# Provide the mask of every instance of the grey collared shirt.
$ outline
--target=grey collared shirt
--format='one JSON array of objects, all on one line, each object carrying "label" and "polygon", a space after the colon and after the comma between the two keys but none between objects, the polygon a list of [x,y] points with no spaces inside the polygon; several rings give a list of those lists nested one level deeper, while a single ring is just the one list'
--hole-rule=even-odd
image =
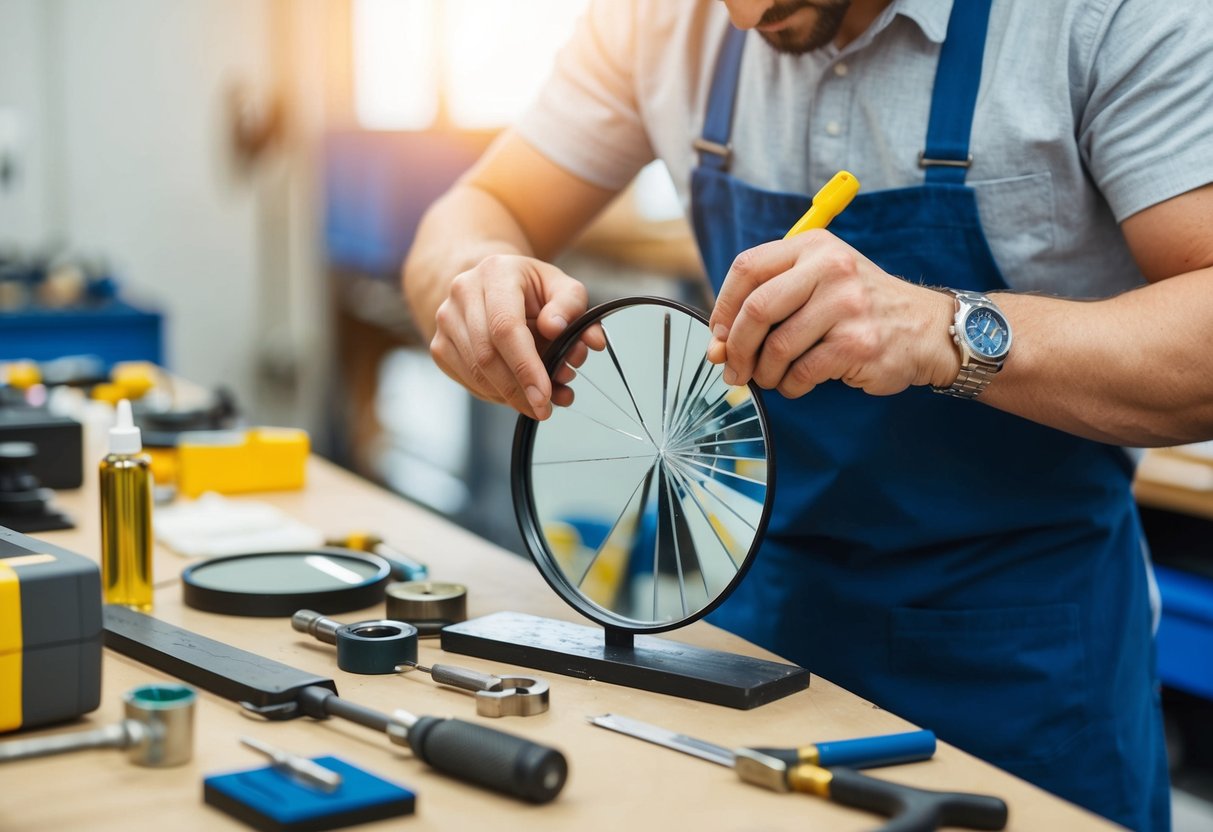
[{"label": "grey collared shirt", "polygon": [[[973,165],[968,174],[995,259],[1011,287],[1074,297],[1102,297],[1143,283],[1117,224],[1140,210],[1213,181],[1213,2],[1166,3],[1155,0],[994,0],[972,138]],[[734,175],[760,188],[812,193],[840,168],[854,172],[867,192],[921,183],[918,153],[923,149],[936,64],[952,5],[950,0],[894,0],[862,36],[841,50],[830,47],[802,56],[780,55],[752,31],[747,35],[732,137]],[[711,73],[728,17],[723,4],[710,0],[594,0],[539,98],[515,128],[529,143],[576,176],[606,188],[620,188],[653,157],[665,161],[685,206],[690,207],[691,142],[700,134]],[[932,275],[906,275],[933,283]]]}]

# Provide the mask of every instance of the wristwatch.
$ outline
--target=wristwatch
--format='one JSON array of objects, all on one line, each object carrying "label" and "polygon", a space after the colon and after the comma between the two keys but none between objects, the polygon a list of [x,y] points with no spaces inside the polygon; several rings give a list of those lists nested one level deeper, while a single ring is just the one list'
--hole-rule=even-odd
[{"label": "wristwatch", "polygon": [[977,292],[947,289],[956,298],[956,310],[953,323],[948,330],[960,352],[961,364],[958,375],[949,387],[933,387],[936,392],[967,399],[974,399],[986,388],[1001,369],[1011,347],[1012,333],[1005,316],[994,302],[985,295]]}]

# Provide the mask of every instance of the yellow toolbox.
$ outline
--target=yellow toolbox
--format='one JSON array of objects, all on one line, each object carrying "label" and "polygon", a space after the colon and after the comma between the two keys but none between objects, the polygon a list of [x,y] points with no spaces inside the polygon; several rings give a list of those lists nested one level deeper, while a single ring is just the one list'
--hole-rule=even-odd
[{"label": "yellow toolbox", "polygon": [[179,494],[188,497],[196,497],[208,491],[230,494],[264,491],[301,489],[305,484],[309,444],[307,431],[288,428],[261,427],[238,431],[186,432],[181,434],[176,450],[175,473]]},{"label": "yellow toolbox", "polygon": [[98,708],[100,697],[101,663],[101,591],[98,565],[82,556],[0,527],[0,732],[71,719]]}]

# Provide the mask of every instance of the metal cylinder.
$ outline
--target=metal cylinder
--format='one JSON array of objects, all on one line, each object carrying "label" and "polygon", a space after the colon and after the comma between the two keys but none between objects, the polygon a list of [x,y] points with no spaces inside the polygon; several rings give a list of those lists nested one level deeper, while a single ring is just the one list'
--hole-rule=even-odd
[{"label": "metal cylinder", "polygon": [[316,611],[304,609],[296,611],[292,616],[291,623],[294,630],[310,635],[322,642],[330,644],[336,644],[336,631],[342,626],[341,622],[326,617]]},{"label": "metal cylinder", "polygon": [[194,732],[193,728],[196,694],[192,688],[178,684],[161,683],[138,686],[123,695],[126,719],[143,725],[144,735],[128,746],[128,755],[132,762],[142,766],[157,767],[181,765],[192,759]]},{"label": "metal cylinder", "polygon": [[417,627],[423,635],[434,634],[444,626],[467,620],[467,588],[461,584],[428,580],[391,583],[385,588],[387,617],[394,620],[406,621]]}]

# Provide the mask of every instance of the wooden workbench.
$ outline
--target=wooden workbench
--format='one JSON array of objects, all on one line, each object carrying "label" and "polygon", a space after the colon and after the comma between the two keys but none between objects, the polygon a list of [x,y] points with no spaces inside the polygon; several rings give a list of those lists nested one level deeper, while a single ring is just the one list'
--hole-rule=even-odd
[{"label": "wooden workbench", "polygon": [[[804,795],[772,793],[740,782],[730,770],[588,725],[585,716],[614,711],[726,745],[784,745],[900,731],[911,725],[815,675],[809,690],[750,711],[740,711],[569,677],[549,676],[552,708],[541,716],[482,721],[562,749],[570,761],[570,781],[555,803],[536,807],[465,785],[427,769],[383,736],[342,721],[263,723],[243,717],[235,704],[201,691],[194,761],[177,769],[146,769],[129,764],[122,752],[97,750],[0,767],[0,830],[110,830],[117,832],[244,829],[201,801],[204,775],[264,764],[236,742],[244,734],[308,756],[334,754],[418,792],[416,816],[363,828],[560,830],[861,830],[879,827],[879,818]],[[429,563],[432,578],[467,584],[470,616],[513,610],[577,621],[577,614],[555,596],[530,564],[424,510],[318,460],[312,460],[305,492],[256,495],[332,535],[367,528]],[[337,670],[333,649],[293,632],[286,620],[225,617],[184,608],[177,576],[187,561],[167,551],[156,552],[156,616],[189,629],[336,680],[343,697],[386,711],[401,707],[417,713],[477,720],[471,695],[434,685],[426,676],[354,676]],[[950,746],[942,745],[933,761],[879,770],[878,776],[917,786],[998,794],[1010,805],[1010,830],[1109,829],[1111,825]],[[135,685],[168,677],[109,650],[105,651],[102,707],[84,720],[55,731],[100,725],[121,719],[121,693]],[[48,541],[96,558],[99,538],[95,493],[88,483],[82,492],[62,494],[60,502],[79,522],[78,530],[44,535]],[[702,622],[668,635],[674,639],[769,658],[771,654]],[[435,640],[422,640],[421,663],[445,661],[490,671],[505,669],[481,660],[441,652]],[[338,617],[349,622],[383,615],[380,607]]]}]

